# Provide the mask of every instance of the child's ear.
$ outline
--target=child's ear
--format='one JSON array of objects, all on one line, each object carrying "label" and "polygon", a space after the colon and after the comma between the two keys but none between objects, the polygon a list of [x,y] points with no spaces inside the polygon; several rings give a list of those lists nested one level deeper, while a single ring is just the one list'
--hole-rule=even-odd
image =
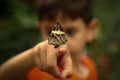
[{"label": "child's ear", "polygon": [[91,20],[88,25],[88,30],[87,37],[87,41],[90,42],[94,39],[94,33],[96,29],[97,28],[99,23],[98,19],[95,19],[95,18]]}]

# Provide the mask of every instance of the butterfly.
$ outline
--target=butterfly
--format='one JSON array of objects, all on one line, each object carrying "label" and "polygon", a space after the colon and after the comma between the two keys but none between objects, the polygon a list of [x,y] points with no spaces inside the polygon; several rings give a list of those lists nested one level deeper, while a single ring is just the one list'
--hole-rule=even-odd
[{"label": "butterfly", "polygon": [[65,33],[61,25],[59,25],[61,24],[57,22],[53,27],[53,28],[48,38],[48,44],[50,45],[54,45],[54,48],[57,48],[61,45],[67,44],[65,43],[68,41],[66,37]]}]

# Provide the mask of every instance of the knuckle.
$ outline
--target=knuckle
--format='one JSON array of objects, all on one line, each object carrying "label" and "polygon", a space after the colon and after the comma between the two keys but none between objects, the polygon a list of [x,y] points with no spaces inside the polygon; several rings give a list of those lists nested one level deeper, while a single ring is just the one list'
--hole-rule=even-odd
[{"label": "knuckle", "polygon": [[56,74],[54,70],[50,69],[48,69],[47,72],[53,76],[57,78],[59,78],[59,74]]},{"label": "knuckle", "polygon": [[54,65],[51,63],[47,63],[47,70],[49,70],[54,69]]},{"label": "knuckle", "polygon": [[45,66],[41,66],[40,70],[42,71],[46,71],[47,68]]},{"label": "knuckle", "polygon": [[48,73],[57,78],[59,78],[59,74],[57,73],[55,69],[55,65],[53,64],[49,64],[49,62],[47,65],[47,69],[46,69]]}]

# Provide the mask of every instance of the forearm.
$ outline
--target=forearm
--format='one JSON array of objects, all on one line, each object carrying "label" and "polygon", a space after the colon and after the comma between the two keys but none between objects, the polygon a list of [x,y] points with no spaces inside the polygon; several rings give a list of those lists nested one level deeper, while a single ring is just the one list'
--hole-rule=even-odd
[{"label": "forearm", "polygon": [[24,79],[28,72],[34,67],[35,67],[34,61],[33,58],[33,53],[32,49],[30,49],[14,57],[6,62],[2,65],[0,67],[0,80],[20,80]]}]

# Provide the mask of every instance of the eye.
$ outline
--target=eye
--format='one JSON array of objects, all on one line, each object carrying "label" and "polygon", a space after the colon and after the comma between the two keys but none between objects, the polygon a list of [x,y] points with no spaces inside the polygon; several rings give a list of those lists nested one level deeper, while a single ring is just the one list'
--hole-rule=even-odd
[{"label": "eye", "polygon": [[73,36],[76,32],[78,30],[72,29],[74,28],[70,28],[66,30],[66,34],[69,36]]}]

